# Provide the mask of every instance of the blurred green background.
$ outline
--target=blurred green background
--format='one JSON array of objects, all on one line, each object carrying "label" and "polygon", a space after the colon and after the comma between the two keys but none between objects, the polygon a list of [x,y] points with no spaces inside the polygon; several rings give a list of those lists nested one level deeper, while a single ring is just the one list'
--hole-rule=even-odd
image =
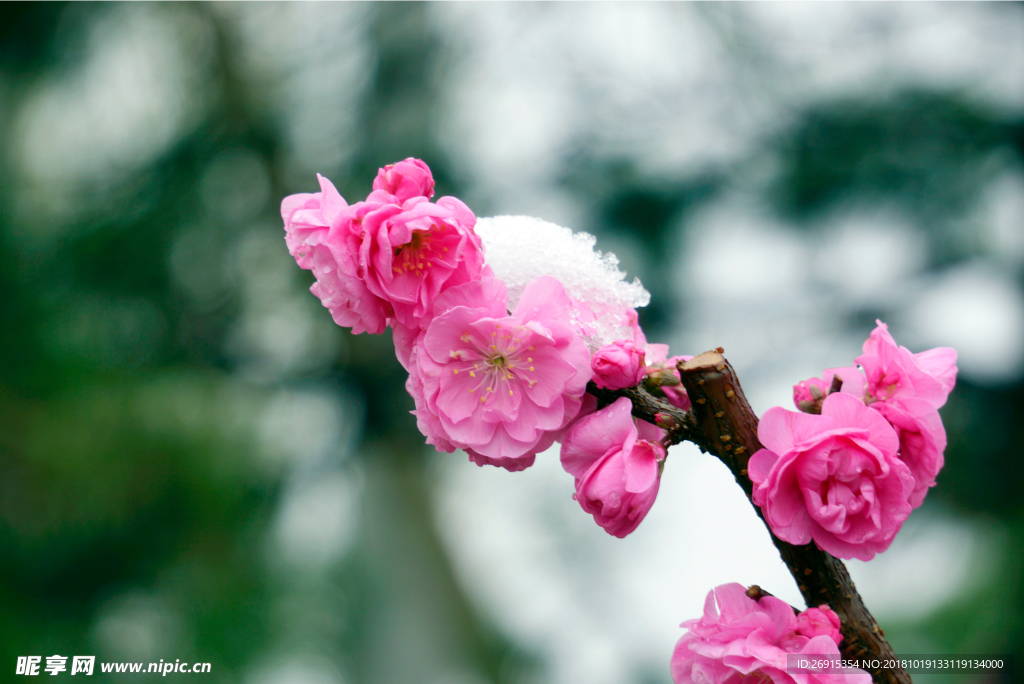
[{"label": "blurred green background", "polygon": [[[4,3],[0,8],[0,665],[10,674],[19,655],[96,655],[99,661],[199,660],[213,665],[204,681],[255,684],[667,683],[671,645],[713,584],[783,577],[770,556],[741,570],[746,554],[710,512],[697,520],[672,517],[685,486],[698,513],[697,453],[680,452],[677,478],[633,541],[608,538],[570,501],[572,482],[549,463],[518,475],[476,469],[460,454],[435,456],[417,433],[389,334],[354,336],[334,325],[285,249],[278,207],[283,195],[317,190],[315,172],[331,178],[349,202],[365,197],[378,167],[414,155],[431,165],[440,194],[462,197],[478,215],[528,214],[595,234],[653,294],[641,319],[650,340],[671,342],[675,354],[725,346],[758,410],[788,401],[788,385],[851,360],[878,316],[914,351],[945,344],[959,349],[961,376],[943,415],[949,435],[946,466],[903,547],[853,571],[899,653],[1015,653],[1024,665],[1024,294],[1024,12],[1019,4],[807,5],[118,4]],[[738,574],[686,580],[721,555]],[[743,526],[754,518],[738,498],[729,502]],[[148,681],[146,675],[102,675],[96,679]]]}]

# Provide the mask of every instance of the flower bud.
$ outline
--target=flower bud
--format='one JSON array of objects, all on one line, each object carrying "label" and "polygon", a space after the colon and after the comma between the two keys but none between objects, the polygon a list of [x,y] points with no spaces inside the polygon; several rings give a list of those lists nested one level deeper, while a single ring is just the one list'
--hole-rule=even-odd
[{"label": "flower bud", "polygon": [[669,430],[676,426],[676,422],[674,417],[665,413],[659,412],[655,414],[655,424],[662,429]]},{"label": "flower bud", "polygon": [[409,158],[403,161],[388,165],[378,171],[378,175],[373,184],[373,191],[382,190],[397,198],[398,202],[402,203],[411,198],[419,196],[429,198],[433,196],[435,183],[429,168],[423,161],[413,158]]},{"label": "flower bud", "polygon": [[633,532],[652,507],[659,489],[661,465],[667,453],[660,443],[641,439],[638,429],[631,416],[631,401],[623,396],[612,404],[578,421],[568,432],[562,444],[561,457],[563,468],[575,477],[576,499],[584,510],[609,534],[621,538]]},{"label": "flower bud", "polygon": [[618,340],[600,349],[593,356],[591,362],[595,384],[602,389],[616,390],[637,385],[643,380],[645,371],[645,354],[642,348],[638,347],[633,341],[623,340]]}]

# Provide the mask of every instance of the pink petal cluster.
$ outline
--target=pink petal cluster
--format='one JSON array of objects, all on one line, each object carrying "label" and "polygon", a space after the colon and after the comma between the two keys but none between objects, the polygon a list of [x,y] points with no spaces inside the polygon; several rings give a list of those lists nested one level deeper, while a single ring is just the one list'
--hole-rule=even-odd
[{"label": "pink petal cluster", "polygon": [[631,416],[632,405],[629,399],[623,397],[606,407],[579,420],[569,429],[562,442],[561,461],[564,469],[575,478],[576,498],[585,512],[592,515],[597,523],[611,535],[621,538],[633,532],[650,510],[657,496],[660,480],[660,469],[666,453],[660,442],[663,432],[658,428],[646,422],[635,423]]},{"label": "pink petal cluster", "polygon": [[708,593],[702,618],[685,621],[682,626],[689,631],[677,643],[671,659],[671,673],[675,684],[735,684],[748,681],[772,682],[776,684],[870,684],[871,678],[867,672],[836,674],[787,673],[788,654],[804,654],[818,656],[839,656],[838,617],[829,607],[813,608],[796,617],[792,608],[782,600],[769,596],[756,600],[749,597],[741,584],[733,583],[720,586]]},{"label": "pink petal cluster", "polygon": [[871,404],[870,408],[884,417],[895,431],[899,442],[898,457],[909,469],[915,483],[908,499],[911,506],[917,508],[922,504],[930,487],[935,486],[938,473],[944,465],[944,453],[947,443],[946,433],[937,409],[924,400],[912,398]]},{"label": "pink petal cluster", "polygon": [[318,175],[321,193],[289,195],[282,202],[281,211],[285,226],[287,248],[300,267],[314,271],[317,280],[310,289],[329,310],[337,324],[352,328],[354,333],[380,333],[386,328],[388,319],[393,313],[392,309],[369,291],[364,281],[357,276],[360,270],[358,252],[338,247],[340,238],[343,243],[355,218],[359,220],[373,206],[363,203],[357,208],[348,205],[328,179]]},{"label": "pink petal cluster", "polygon": [[503,282],[490,277],[451,288],[435,301],[434,317],[411,351],[408,390],[415,400],[418,425],[431,444],[446,452],[460,447],[468,452],[472,461],[520,471],[533,463],[535,454],[549,447],[579,412],[585,388],[591,377],[589,350],[571,328],[570,300],[563,287],[553,278],[541,277],[527,285],[513,314],[506,312],[507,293]]},{"label": "pink petal cluster", "polygon": [[419,160],[409,160],[381,169],[372,192],[364,202],[348,205],[328,180],[320,177],[320,193],[292,195],[281,201],[288,248],[301,267],[311,269],[318,280],[310,290],[321,299],[339,325],[352,328],[354,333],[381,333],[389,324],[415,329],[424,328],[433,309],[433,301],[444,289],[485,276],[483,246],[473,230],[476,216],[459,200],[447,196],[432,204],[427,197],[433,193],[433,180],[427,167]]},{"label": "pink petal cluster", "polygon": [[909,468],[897,457],[899,442],[897,434],[881,414],[865,406],[861,400],[844,393],[833,393],[824,400],[820,416],[794,412],[777,407],[768,410],[758,425],[758,437],[764,447],[751,456],[747,470],[755,486],[753,496],[776,536],[798,546],[814,541],[820,548],[838,557],[868,560],[888,547],[911,511],[909,498],[915,484]]},{"label": "pink petal cluster", "polygon": [[915,354],[895,342],[884,323],[877,321],[877,326],[863,346],[863,353],[855,360],[864,369],[863,373],[854,367],[827,370],[823,379],[813,378],[794,386],[794,403],[802,410],[814,412],[831,387],[832,375],[837,374],[843,379],[841,391],[862,398],[866,404],[885,418],[896,432],[899,442],[898,457],[909,467],[915,482],[909,501],[914,508],[920,506],[944,463],[946,436],[938,410],[945,402],[955,383],[957,371],[955,349],[938,348]]},{"label": "pink petal cluster", "polygon": [[413,158],[409,158],[403,161],[387,165],[379,170],[378,175],[373,184],[373,191],[383,191],[395,197],[394,203],[401,204],[407,200],[416,197],[424,197],[428,199],[433,196],[435,183],[429,168],[423,161]]},{"label": "pink petal cluster", "polygon": [[863,346],[863,354],[857,357],[856,362],[864,369],[867,381],[867,393],[872,400],[882,402],[912,398],[921,399],[938,408],[945,404],[947,396],[954,386],[957,372],[955,350],[948,348],[938,348],[915,354],[896,344],[884,323],[876,321],[877,326]]},{"label": "pink petal cluster", "polygon": [[642,347],[637,345],[631,340],[617,340],[612,343],[596,351],[591,360],[594,382],[600,388],[614,390],[635,386],[641,382],[645,374],[645,353]]},{"label": "pink petal cluster", "polygon": [[[321,192],[288,196],[281,202],[287,246],[301,268],[311,269],[317,279],[311,290],[331,312],[335,322],[356,332],[380,333],[391,326],[397,358],[409,372],[406,388],[414,400],[417,425],[429,443],[442,451],[465,450],[473,461],[519,471],[533,464],[535,455],[561,438],[574,421],[593,416],[596,404],[584,389],[594,375],[601,387],[618,389],[639,384],[645,376],[645,340],[634,309],[624,312],[634,339],[618,341],[591,355],[583,339],[597,330],[597,319],[587,303],[571,299],[557,279],[542,276],[528,285],[510,315],[506,286],[484,262],[484,247],[475,232],[476,217],[460,200],[448,196],[431,203],[435,180],[424,162],[410,158],[380,169],[366,200],[349,205],[326,178],[319,177]],[[611,459],[609,448],[593,456],[594,466],[576,477],[581,504],[614,534],[625,535],[639,523],[656,496],[660,461],[665,457],[658,427],[647,425],[651,440],[641,440],[626,410],[625,430]],[[597,431],[609,414],[602,413],[587,424]],[[667,348],[659,359],[666,363]],[[685,392],[674,403],[685,401]]]},{"label": "pink petal cluster", "polygon": [[916,483],[909,500],[913,507],[920,506],[944,463],[944,451],[947,443],[946,434],[937,409],[944,405],[955,384],[957,370],[955,349],[937,348],[916,354],[896,344],[884,323],[876,320],[877,326],[863,346],[863,353],[855,361],[864,368],[867,385],[865,401],[885,417],[896,431],[900,442],[899,456],[910,469]]},{"label": "pink petal cluster", "polygon": [[823,634],[828,636],[837,644],[841,643],[843,638],[841,634],[841,622],[839,617],[827,604],[823,604],[817,608],[810,608],[797,615],[797,621],[796,632],[801,635],[810,638]]}]

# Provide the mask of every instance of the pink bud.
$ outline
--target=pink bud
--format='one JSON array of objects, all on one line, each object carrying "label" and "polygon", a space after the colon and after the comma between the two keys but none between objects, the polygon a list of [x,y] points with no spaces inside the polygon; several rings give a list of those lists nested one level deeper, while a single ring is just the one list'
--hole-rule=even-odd
[{"label": "pink bud", "polygon": [[433,197],[435,184],[429,167],[421,160],[413,158],[409,158],[403,161],[388,165],[378,171],[378,175],[373,184],[373,191],[382,190],[394,196],[400,204],[411,198],[420,196],[428,198]]},{"label": "pink bud", "polygon": [[592,515],[597,523],[610,534],[622,538],[634,531],[652,507],[657,495],[660,481],[659,464],[666,456],[662,444],[642,439],[631,416],[631,401],[623,396],[612,404],[578,421],[570,428],[563,441],[561,456],[563,468],[575,477],[576,497],[584,511]]},{"label": "pink bud", "polygon": [[604,389],[616,390],[637,385],[643,380],[645,369],[645,354],[642,348],[637,346],[633,341],[623,340],[616,341],[600,349],[592,356],[591,365],[594,375],[594,381],[597,386]]}]

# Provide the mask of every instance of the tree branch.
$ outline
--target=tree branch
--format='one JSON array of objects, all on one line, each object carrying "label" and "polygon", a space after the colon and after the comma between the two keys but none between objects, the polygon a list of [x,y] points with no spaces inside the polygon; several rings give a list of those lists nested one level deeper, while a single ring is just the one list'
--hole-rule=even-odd
[{"label": "tree branch", "polygon": [[697,442],[701,437],[700,429],[692,413],[684,411],[656,397],[641,385],[617,390],[600,389],[592,380],[587,387],[587,391],[598,399],[599,407],[606,406],[621,397],[629,398],[633,404],[632,415],[665,429],[667,434],[664,441],[666,446],[686,441]]},{"label": "tree branch", "polygon": [[[702,354],[678,366],[682,381],[692,403],[692,413],[685,421],[687,429],[677,433],[680,438],[695,442],[703,451],[714,455],[727,465],[752,504],[753,485],[747,473],[747,464],[751,455],[762,447],[757,437],[758,419],[746,399],[733,369],[719,349]],[[881,629],[861,599],[843,563],[813,544],[797,546],[778,539],[769,529],[772,540],[797,583],[808,607],[828,604],[841,618],[843,640],[839,648],[844,657],[852,659],[870,656],[882,659],[895,657]],[[869,669],[876,684],[911,684],[910,676],[901,669]],[[644,408],[640,414],[634,401],[634,414],[644,418],[651,408]],[[753,506],[767,527],[760,509]]]}]

